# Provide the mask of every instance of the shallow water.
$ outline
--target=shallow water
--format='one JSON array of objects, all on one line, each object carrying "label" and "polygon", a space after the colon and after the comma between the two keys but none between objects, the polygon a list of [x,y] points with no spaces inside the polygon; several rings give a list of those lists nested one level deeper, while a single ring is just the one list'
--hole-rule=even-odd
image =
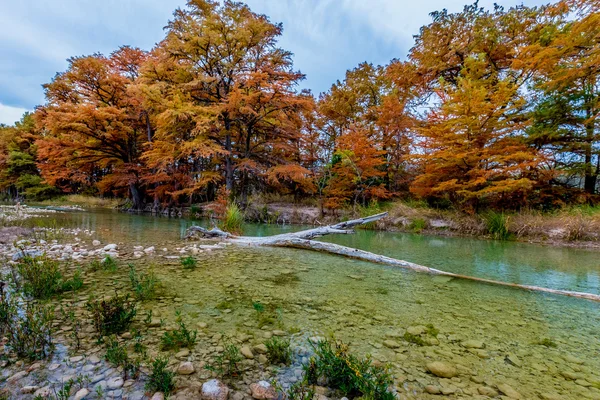
[{"label": "shallow water", "polygon": [[[439,277],[435,277],[344,258],[301,250],[230,247],[199,255],[199,266],[193,271],[183,271],[177,260],[166,260],[158,255],[150,262],[140,262],[140,268],[152,268],[166,288],[164,297],[143,305],[172,324],[178,309],[189,323],[209,322],[209,333],[222,333],[231,337],[244,333],[262,337],[253,303],[257,302],[278,310],[280,321],[269,328],[294,332],[294,344],[305,347],[306,338],[334,333],[362,354],[371,353],[376,360],[392,363],[400,393],[409,398],[428,398],[422,391],[427,384],[462,392],[462,397],[474,397],[479,387],[507,383],[527,399],[558,397],[566,399],[600,398],[600,344],[598,337],[600,306],[595,302]],[[542,286],[600,293],[600,252],[566,248],[562,249],[524,244],[360,231],[356,235],[333,237],[328,240],[453,272]],[[179,239],[191,221],[102,212],[86,213],[75,212],[57,216],[59,223],[95,230],[101,241],[172,247],[180,243]],[[439,344],[424,347],[408,343],[401,337],[408,326],[433,324],[439,331]],[[426,372],[425,365],[432,361],[442,361],[457,365],[460,373],[457,378],[441,379]],[[126,272],[121,272],[121,280],[101,275],[94,277],[92,291],[108,293],[126,285]],[[281,232],[281,228],[270,226],[247,226],[246,234],[261,235]],[[462,343],[466,340],[484,341],[484,349],[468,349]],[[400,347],[393,350],[382,345],[386,339],[395,340]],[[556,348],[539,345],[541,339],[549,339],[556,344]]]}]

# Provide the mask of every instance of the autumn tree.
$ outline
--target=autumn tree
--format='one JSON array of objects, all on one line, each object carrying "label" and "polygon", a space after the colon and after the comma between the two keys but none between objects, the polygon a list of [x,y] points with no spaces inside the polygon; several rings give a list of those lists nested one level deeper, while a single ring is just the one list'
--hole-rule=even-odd
[{"label": "autumn tree", "polygon": [[36,110],[36,117],[43,132],[37,143],[39,147],[39,166],[46,181],[67,191],[75,191],[94,186],[102,192],[113,192],[130,196],[135,210],[142,207],[144,198],[141,179],[145,172],[145,168],[140,159],[148,138],[149,122],[140,97],[129,89],[137,77],[139,69],[146,58],[146,53],[136,48],[122,47],[107,57],[100,54],[70,58],[68,70],[56,75],[52,82],[44,85],[47,103]]},{"label": "autumn tree", "polygon": [[[572,183],[578,177],[583,177],[583,184],[579,185],[589,194],[596,194],[600,169],[600,15],[597,10],[598,4],[590,1],[562,1],[547,11],[553,13],[555,23],[547,26],[544,33],[531,46],[531,56],[540,66],[536,72],[535,78],[531,87],[536,106],[533,112],[534,123],[529,132],[529,140],[539,148],[553,153],[559,170],[571,179],[566,183]],[[568,18],[571,13],[576,15],[575,19]]]},{"label": "autumn tree", "polygon": [[385,164],[384,151],[379,149],[373,139],[369,137],[368,131],[358,128],[353,128],[338,139],[337,149],[328,168],[331,169],[330,174],[324,193],[326,199],[325,207],[336,209],[348,204],[355,205],[359,204],[366,205],[372,200],[377,200],[389,198],[390,194],[383,184],[383,178],[385,174],[381,167]]},{"label": "autumn tree", "polygon": [[524,140],[524,132],[530,122],[526,116],[528,104],[525,88],[536,66],[528,57],[529,34],[535,34],[540,28],[539,10],[519,6],[507,11],[496,5],[493,11],[486,11],[475,3],[456,15],[444,11],[433,13],[433,23],[422,28],[409,57],[416,66],[416,73],[422,80],[431,108],[419,131],[423,138],[424,154],[416,154],[422,162],[422,171],[410,187],[414,194],[425,197],[444,197],[461,204],[468,209],[475,209],[481,204],[503,201],[511,206],[521,204],[540,178],[538,168],[544,157],[535,150],[527,146]]},{"label": "autumn tree", "polygon": [[282,33],[282,25],[271,23],[266,16],[253,13],[246,4],[226,1],[221,5],[217,2],[205,0],[190,0],[186,9],[178,9],[167,28],[167,35],[154,51],[154,56],[145,67],[142,80],[149,104],[156,109],[156,135],[148,156],[149,162],[158,166],[160,170],[174,169],[179,164],[190,164],[192,180],[182,190],[188,194],[196,193],[224,178],[227,189],[245,198],[250,184],[260,179],[264,182],[295,178],[310,172],[300,170],[296,145],[302,128],[299,113],[311,105],[312,101],[307,94],[298,93],[294,87],[305,76],[293,70],[291,54],[277,46],[277,39]]},{"label": "autumn tree", "polygon": [[31,113],[25,113],[20,121],[13,126],[0,126],[0,190],[4,191],[9,199],[25,198],[38,200],[42,200],[57,194],[57,190],[44,182],[36,165],[37,159],[37,147],[35,143],[38,133]]}]

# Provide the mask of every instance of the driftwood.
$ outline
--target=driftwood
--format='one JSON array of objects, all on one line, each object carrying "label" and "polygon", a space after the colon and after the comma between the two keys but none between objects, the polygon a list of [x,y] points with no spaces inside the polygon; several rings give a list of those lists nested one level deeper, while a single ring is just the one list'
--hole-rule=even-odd
[{"label": "driftwood", "polygon": [[444,276],[490,284],[510,287],[534,291],[587,299],[600,302],[600,295],[582,292],[554,289],[506,282],[452,273],[389,257],[362,250],[340,245],[312,240],[318,237],[330,234],[353,234],[353,227],[377,221],[385,217],[388,213],[381,213],[372,216],[339,223],[334,225],[325,226],[297,232],[263,237],[236,236],[215,227],[209,230],[196,226],[188,228],[186,239],[198,234],[205,238],[218,238],[238,245],[257,246],[286,247],[310,250],[328,253],[365,261],[413,270],[418,272]]}]

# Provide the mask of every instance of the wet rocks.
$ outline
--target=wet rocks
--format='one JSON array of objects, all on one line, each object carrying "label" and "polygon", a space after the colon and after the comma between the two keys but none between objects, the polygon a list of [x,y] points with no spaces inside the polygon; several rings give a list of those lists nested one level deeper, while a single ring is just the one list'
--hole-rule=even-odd
[{"label": "wet rocks", "polygon": [[401,346],[399,343],[394,340],[388,339],[389,340],[384,340],[383,343],[384,346],[389,348],[392,349],[400,348]]},{"label": "wet rocks", "polygon": [[76,393],[73,399],[74,400],[81,400],[85,398],[90,392],[88,389],[84,388],[83,388],[76,392]]},{"label": "wet rocks", "polygon": [[265,344],[260,344],[253,347],[253,351],[260,354],[266,354],[268,350]]},{"label": "wet rocks", "polygon": [[498,384],[497,387],[500,392],[506,396],[511,399],[522,399],[521,395],[517,391],[507,384],[501,383],[503,384]]},{"label": "wet rocks", "polygon": [[447,363],[439,361],[435,361],[427,364],[426,366],[428,371],[435,375],[439,377],[446,378],[451,378],[457,375],[457,371],[455,367]]},{"label": "wet rocks", "polygon": [[109,244],[105,246],[104,246],[103,250],[106,252],[113,252],[117,250],[118,249],[118,245],[116,244]]},{"label": "wet rocks", "polygon": [[479,394],[490,397],[496,397],[500,394],[497,393],[499,392],[494,389],[490,387],[486,386],[482,386],[477,389]]},{"label": "wet rocks", "polygon": [[240,350],[240,353],[247,359],[254,359],[254,355],[252,351],[249,346],[242,346]]},{"label": "wet rocks", "polygon": [[23,378],[28,375],[28,372],[26,371],[22,371],[18,372],[9,377],[7,380],[8,383],[13,383]]},{"label": "wet rocks", "polygon": [[217,379],[213,379],[206,382],[202,385],[201,392],[201,398],[204,400],[226,400],[228,396],[229,390],[227,386]]},{"label": "wet rocks", "polygon": [[124,382],[123,378],[119,377],[115,377],[111,378],[106,381],[106,385],[107,389],[111,390],[115,390],[120,388],[123,386]]},{"label": "wet rocks", "polygon": [[190,375],[192,374],[196,371],[192,362],[186,361],[188,362],[185,362],[181,363],[177,369],[177,374],[182,375]]},{"label": "wet rocks", "polygon": [[258,383],[254,383],[250,385],[251,394],[253,398],[258,400],[271,399],[277,399],[277,394],[276,390],[272,387],[270,383],[266,381],[259,381]]},{"label": "wet rocks", "polygon": [[483,341],[475,340],[468,340],[462,342],[462,346],[468,349],[482,349],[485,347],[485,343]]}]

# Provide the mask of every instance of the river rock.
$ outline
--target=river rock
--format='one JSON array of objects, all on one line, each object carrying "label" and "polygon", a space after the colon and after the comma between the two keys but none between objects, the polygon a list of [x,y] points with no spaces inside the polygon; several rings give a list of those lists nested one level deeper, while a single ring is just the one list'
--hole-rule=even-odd
[{"label": "river rock", "polygon": [[240,352],[245,358],[250,359],[254,359],[254,355],[252,351],[249,346],[242,346],[240,350]]},{"label": "river rock", "polygon": [[497,387],[500,392],[505,395],[509,398],[514,399],[521,399],[521,395],[517,391],[507,384],[498,384]]},{"label": "river rock", "polygon": [[113,252],[117,250],[118,249],[118,245],[113,243],[114,244],[109,244],[105,246],[104,246],[103,250],[106,252]]},{"label": "river rock", "polygon": [[144,249],[144,251],[147,255],[148,254],[154,253],[155,249],[154,245],[149,247]]},{"label": "river rock", "polygon": [[266,354],[268,350],[265,344],[260,344],[253,347],[253,351],[260,354]]},{"label": "river rock", "polygon": [[175,357],[181,359],[188,357],[190,353],[189,349],[184,349],[175,354]]},{"label": "river rock", "polygon": [[478,389],[479,394],[490,397],[497,397],[498,395],[498,391],[490,387],[484,386],[480,386],[482,387],[478,387],[477,391]]},{"label": "river rock", "polygon": [[383,340],[383,345],[389,348],[394,349],[399,348],[401,347],[399,343],[393,340],[389,339],[384,341]]},{"label": "river rock", "polygon": [[229,390],[225,384],[215,378],[206,382],[202,385],[201,392],[201,398],[204,400],[226,400],[228,396]]},{"label": "river rock", "polygon": [[485,346],[484,342],[477,340],[468,340],[463,342],[462,343],[463,347],[470,349],[481,349],[485,347]]},{"label": "river rock", "polygon": [[152,400],[164,400],[164,394],[161,392],[157,392],[155,393],[154,393],[151,399]]},{"label": "river rock", "polygon": [[13,383],[19,380],[28,375],[28,372],[26,371],[22,371],[18,372],[9,377],[6,381],[9,383]]},{"label": "river rock", "polygon": [[254,383],[250,385],[251,394],[253,398],[258,400],[269,399],[277,399],[277,394],[276,390],[272,387],[270,383],[266,381],[259,381],[258,383]]},{"label": "river rock", "polygon": [[93,240],[92,243],[92,245],[96,247],[101,245],[101,242],[98,240]]},{"label": "river rock", "polygon": [[120,388],[123,386],[124,382],[123,378],[119,377],[114,377],[107,380],[106,385],[109,390],[115,390]]},{"label": "river rock", "polygon": [[90,392],[88,389],[84,388],[83,388],[76,392],[76,393],[73,399],[74,400],[81,400],[85,398]]},{"label": "river rock", "polygon": [[436,361],[427,364],[427,369],[433,374],[439,377],[446,378],[451,378],[457,375],[457,371],[455,367],[449,364],[440,361]]},{"label": "river rock", "polygon": [[410,334],[416,336],[420,335],[426,331],[426,327],[421,325],[417,325],[419,326],[412,326],[408,327],[406,331]]},{"label": "river rock", "polygon": [[441,391],[440,387],[433,385],[428,385],[426,386],[425,387],[425,391],[430,394],[440,394],[441,392]]},{"label": "river rock", "polygon": [[188,361],[186,362],[181,363],[177,369],[177,373],[181,375],[189,375],[195,372],[194,364]]}]

